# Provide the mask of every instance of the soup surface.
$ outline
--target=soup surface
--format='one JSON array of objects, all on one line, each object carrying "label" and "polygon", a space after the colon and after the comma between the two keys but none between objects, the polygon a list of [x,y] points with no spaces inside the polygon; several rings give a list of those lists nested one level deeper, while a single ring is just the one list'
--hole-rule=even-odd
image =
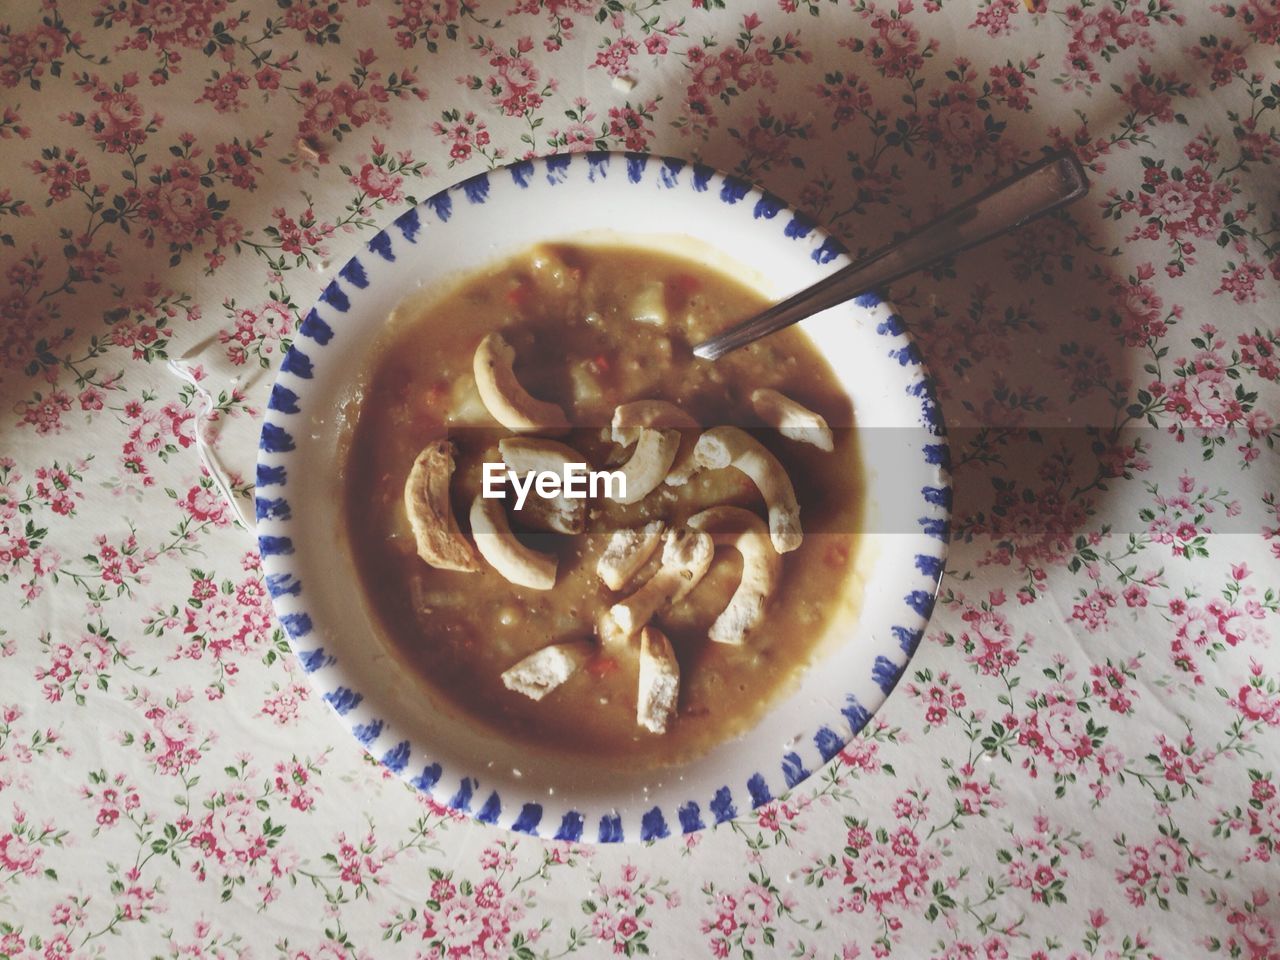
[{"label": "soup surface", "polygon": [[[500,737],[610,765],[658,766],[682,762],[747,729],[809,661],[834,620],[856,613],[855,566],[862,483],[851,404],[828,365],[803,333],[794,327],[712,363],[693,358],[689,346],[768,304],[758,292],[697,262],[646,248],[612,245],[559,244],[539,247],[469,277],[431,300],[406,301],[393,316],[368,368],[345,464],[347,537],[366,597],[395,652],[439,704]],[[513,435],[488,414],[473,378],[473,357],[482,338],[497,330],[515,350],[515,374],[530,395],[560,405],[574,428],[560,439],[596,469],[617,467],[630,453],[610,440],[609,424],[617,404],[655,398],[677,404],[705,427],[734,424],[748,429],[784,466],[793,482],[805,536],[800,547],[781,556],[781,577],[761,621],[738,647],[710,641],[706,634],[738,585],[743,560],[733,548],[718,548],[709,572],[687,597],[657,614],[655,622],[669,638],[680,665],[679,708],[664,734],[637,726],[637,653],[598,645],[585,666],[538,702],[506,688],[500,676],[519,659],[551,643],[595,636],[600,615],[628,591],[609,591],[595,569],[610,533],[660,518],[674,526],[711,505],[732,504],[765,516],[765,504],[752,480],[734,468],[703,470],[682,486],[661,485],[637,504],[588,500],[585,534],[533,533],[513,519],[512,528],[528,546],[559,556],[554,588],[545,591],[514,585],[482,562],[480,573],[435,569],[418,557],[404,502],[405,481],[417,455],[429,442],[447,437],[457,448],[451,494],[454,515],[466,535],[469,506],[481,489],[483,462],[498,460],[497,441]],[[826,418],[835,435],[832,453],[784,437],[755,417],[749,397],[757,387],[772,387]]]}]

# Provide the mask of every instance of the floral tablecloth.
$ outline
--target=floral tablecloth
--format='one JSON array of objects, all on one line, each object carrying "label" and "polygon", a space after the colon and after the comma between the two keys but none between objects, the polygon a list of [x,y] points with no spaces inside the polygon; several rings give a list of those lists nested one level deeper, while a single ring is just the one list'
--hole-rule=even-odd
[{"label": "floral tablecloth", "polygon": [[[757,6],[726,0],[27,0],[0,9],[0,391],[0,957],[536,957],[652,954],[661,957],[1280,957],[1280,537],[1280,325],[1279,11],[1274,0],[1038,0],[788,0]],[[932,625],[892,698],[835,763],[791,794],[713,831],[645,846],[577,847],[515,837],[436,808],[367,758],[310,690],[270,613],[252,543],[197,454],[201,433],[243,488],[247,461],[225,447],[254,432],[255,382],[264,383],[326,272],[401,208],[466,175],[531,153],[606,148],[690,156],[761,182],[866,250],[1054,146],[1073,146],[1090,169],[1094,192],[1074,208],[892,290],[932,367],[952,434],[956,502],[950,565]],[[166,363],[194,350],[187,384]]]}]

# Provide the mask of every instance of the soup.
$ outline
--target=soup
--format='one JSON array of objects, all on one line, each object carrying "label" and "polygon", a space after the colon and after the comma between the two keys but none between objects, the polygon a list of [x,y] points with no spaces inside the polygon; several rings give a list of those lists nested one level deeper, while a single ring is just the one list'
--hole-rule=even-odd
[{"label": "soup", "polygon": [[[829,366],[803,333],[793,327],[712,363],[692,357],[690,346],[768,304],[758,292],[703,264],[652,249],[619,245],[545,244],[470,276],[430,300],[407,300],[392,317],[367,369],[344,467],[346,534],[365,595],[393,651],[440,706],[505,739],[627,767],[680,763],[747,729],[806,666],[836,617],[851,616],[862,481],[851,404]],[[633,488],[627,496],[542,499],[531,491],[525,508],[484,497],[486,465],[555,460],[566,449],[595,471],[625,473]]]}]

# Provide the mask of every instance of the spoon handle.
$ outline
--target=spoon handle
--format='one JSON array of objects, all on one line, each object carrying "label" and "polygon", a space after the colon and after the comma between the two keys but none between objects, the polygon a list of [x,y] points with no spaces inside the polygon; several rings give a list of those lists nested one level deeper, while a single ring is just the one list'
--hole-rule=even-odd
[{"label": "spoon handle", "polygon": [[747,320],[695,346],[693,354],[711,361],[769,334],[857,296],[879,288],[939,260],[1007,232],[1085,195],[1089,186],[1082,166],[1072,153],[1064,151],[1053,154],[1002,181],[892,243],[851,264]]}]

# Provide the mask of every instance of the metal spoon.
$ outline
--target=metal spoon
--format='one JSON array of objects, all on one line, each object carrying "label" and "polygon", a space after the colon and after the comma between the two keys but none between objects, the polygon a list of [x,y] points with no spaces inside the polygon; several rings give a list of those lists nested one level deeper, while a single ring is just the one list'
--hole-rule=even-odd
[{"label": "metal spoon", "polygon": [[1083,167],[1072,153],[1064,151],[1050,155],[891,243],[733,327],[696,345],[692,351],[696,357],[712,360],[831,307],[881,287],[937,261],[1012,230],[1087,194],[1089,186]]}]

